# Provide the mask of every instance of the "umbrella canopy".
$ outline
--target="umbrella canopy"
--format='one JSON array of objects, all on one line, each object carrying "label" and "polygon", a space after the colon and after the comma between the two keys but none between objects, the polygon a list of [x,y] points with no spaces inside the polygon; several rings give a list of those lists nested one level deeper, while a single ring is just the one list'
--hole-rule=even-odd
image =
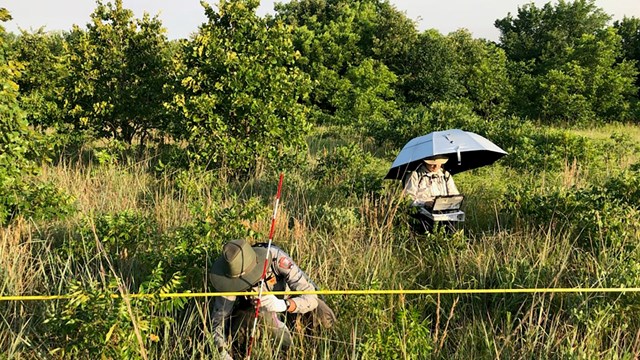
[{"label": "umbrella canopy", "polygon": [[507,153],[499,147],[480,135],[458,129],[453,129],[442,131],[437,131],[410,140],[403,148],[397,156],[384,179],[402,179],[407,172],[414,171],[421,163],[423,159],[437,155],[447,156],[449,160],[443,167],[452,174],[492,164]]}]

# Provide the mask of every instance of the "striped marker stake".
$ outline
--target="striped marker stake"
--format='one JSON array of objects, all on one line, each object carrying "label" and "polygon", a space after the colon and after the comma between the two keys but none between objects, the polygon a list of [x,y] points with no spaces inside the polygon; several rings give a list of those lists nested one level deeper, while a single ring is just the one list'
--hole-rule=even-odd
[{"label": "striped marker stake", "polygon": [[281,190],[283,181],[283,173],[280,173],[279,181],[275,201],[271,224],[269,235],[266,257],[265,258],[258,293],[258,298],[256,302],[254,318],[253,324],[249,340],[247,352],[245,359],[249,360],[251,356],[252,347],[258,319],[261,305],[260,298],[262,295],[267,270],[269,262],[270,250],[274,233],[278,207],[281,194]]}]

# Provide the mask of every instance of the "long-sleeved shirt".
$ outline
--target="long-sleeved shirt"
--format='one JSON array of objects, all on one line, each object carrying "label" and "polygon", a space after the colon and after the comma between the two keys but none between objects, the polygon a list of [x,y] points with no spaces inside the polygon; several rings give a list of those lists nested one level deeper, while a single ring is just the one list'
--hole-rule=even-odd
[{"label": "long-sleeved shirt", "polygon": [[[316,290],[316,286],[309,278],[290,257],[286,252],[276,246],[272,245],[269,254],[269,267],[265,279],[263,291],[284,291],[288,290],[299,291],[309,291]],[[252,299],[246,297],[228,296],[220,296],[215,298],[212,319],[214,331],[214,340],[218,348],[226,348],[226,343],[224,333],[224,321],[230,316],[238,302],[246,304],[252,304]],[[307,294],[290,298],[295,302],[296,306],[294,313],[306,313],[315,310],[318,305],[318,296],[314,294]],[[257,285],[247,291],[255,292],[259,292],[259,285]]]},{"label": "long-sleeved shirt", "polygon": [[412,205],[417,206],[422,206],[433,201],[435,196],[448,195],[455,195],[460,193],[454,183],[452,176],[447,172],[440,169],[436,172],[429,172],[425,165],[420,165],[409,177],[406,181],[404,191],[408,195],[413,199]]}]

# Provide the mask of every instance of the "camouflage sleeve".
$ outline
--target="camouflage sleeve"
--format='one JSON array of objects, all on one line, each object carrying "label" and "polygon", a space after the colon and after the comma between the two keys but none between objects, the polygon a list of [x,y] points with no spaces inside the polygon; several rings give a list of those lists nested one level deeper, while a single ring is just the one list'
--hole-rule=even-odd
[{"label": "camouflage sleeve", "polygon": [[212,317],[214,340],[216,347],[219,348],[227,349],[227,346],[225,332],[225,320],[232,314],[233,308],[236,298],[235,296],[219,296],[215,298],[214,303]]},{"label": "camouflage sleeve", "polygon": [[[308,277],[289,256],[289,255],[282,251],[279,251],[277,257],[276,265],[279,272],[284,278],[289,288],[290,289],[296,291],[311,291],[316,289],[315,287]],[[306,313],[316,309],[318,305],[318,296],[314,294],[309,294],[307,295],[301,295],[290,298],[295,302],[296,306],[294,313]]]}]

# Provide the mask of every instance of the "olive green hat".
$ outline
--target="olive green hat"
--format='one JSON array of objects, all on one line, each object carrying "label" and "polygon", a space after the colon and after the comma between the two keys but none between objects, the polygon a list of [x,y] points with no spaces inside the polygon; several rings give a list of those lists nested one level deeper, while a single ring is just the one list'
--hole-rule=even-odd
[{"label": "olive green hat", "polygon": [[213,263],[210,275],[211,282],[216,291],[227,292],[244,291],[249,289],[256,284],[262,278],[263,266],[267,253],[267,249],[259,247],[253,249],[250,244],[243,239],[230,241],[223,246],[222,255]]}]

